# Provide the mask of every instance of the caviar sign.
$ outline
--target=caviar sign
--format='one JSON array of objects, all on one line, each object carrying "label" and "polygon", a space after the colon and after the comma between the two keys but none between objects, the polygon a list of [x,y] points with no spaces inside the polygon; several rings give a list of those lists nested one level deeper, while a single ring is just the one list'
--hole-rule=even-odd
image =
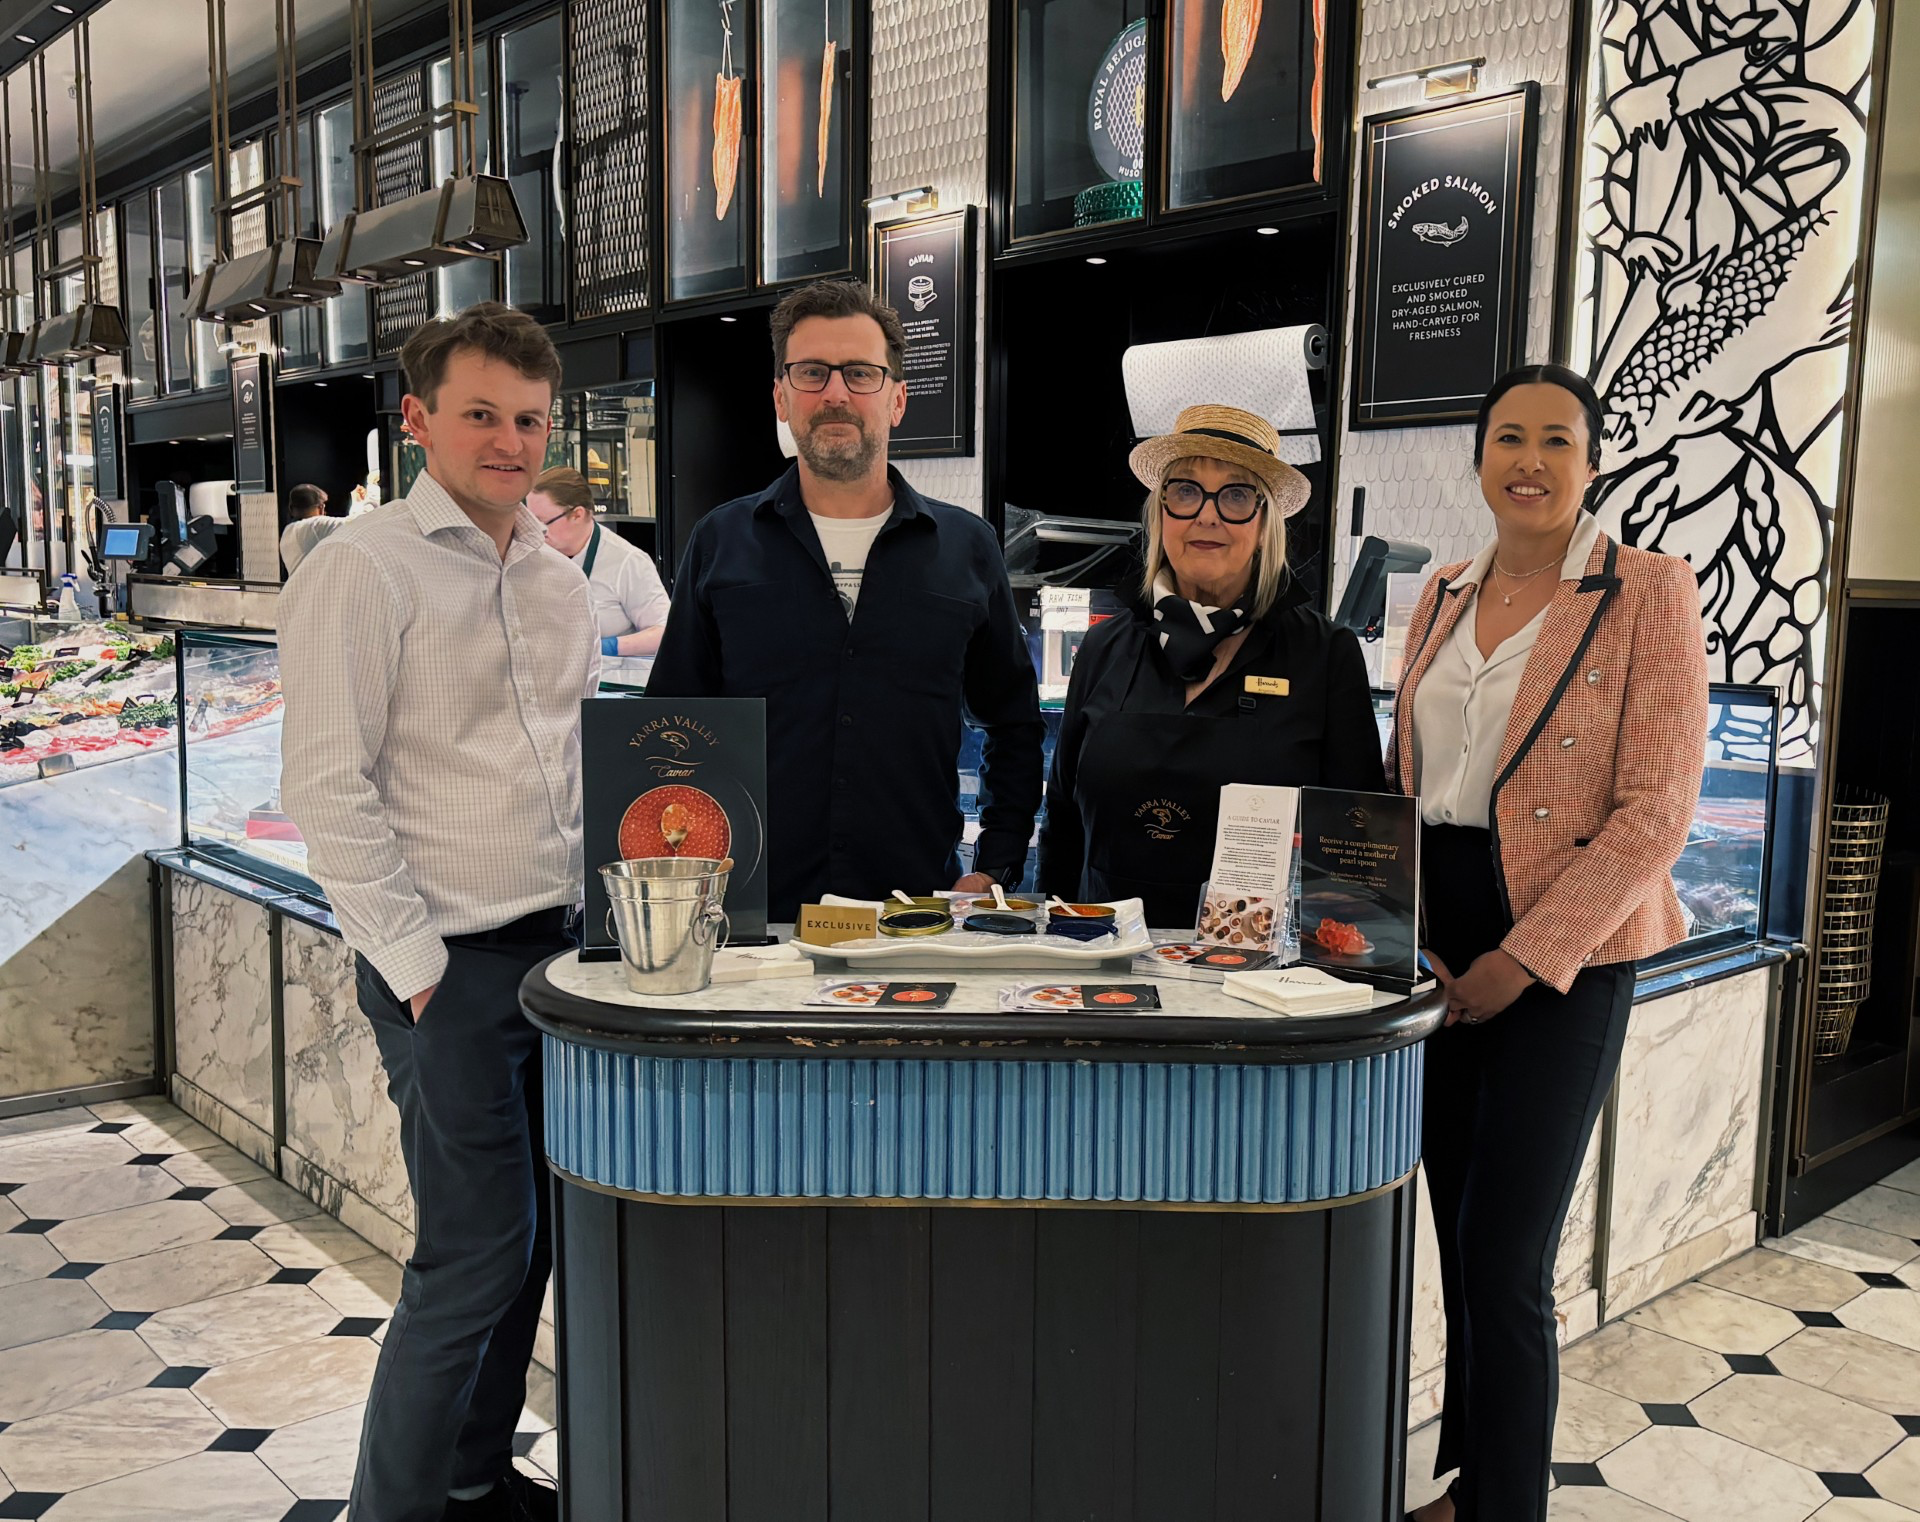
[{"label": "caviar sign", "polygon": [[1361,428],[1424,426],[1471,421],[1490,382],[1521,359],[1525,327],[1538,87],[1529,83],[1509,93],[1454,105],[1374,116],[1366,121],[1362,193],[1362,237],[1354,346],[1352,427]]},{"label": "caviar sign", "polygon": [[900,314],[905,335],[904,374],[908,400],[903,418],[892,434],[888,453],[894,458],[964,456],[973,453],[976,219],[972,207],[935,216],[906,219],[877,226],[874,238],[874,281],[884,300]]}]

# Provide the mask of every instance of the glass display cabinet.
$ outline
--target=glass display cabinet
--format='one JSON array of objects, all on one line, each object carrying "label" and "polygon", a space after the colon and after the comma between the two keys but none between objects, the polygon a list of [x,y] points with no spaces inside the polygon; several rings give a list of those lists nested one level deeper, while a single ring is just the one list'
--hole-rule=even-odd
[{"label": "glass display cabinet", "polygon": [[69,624],[28,616],[0,616],[0,787],[166,749],[173,743],[177,712],[175,646],[171,638],[97,621]]},{"label": "glass display cabinet", "polygon": [[1669,960],[1689,958],[1703,952],[1761,938],[1767,924],[1768,869],[1774,821],[1777,774],[1778,695],[1770,686],[1711,685],[1707,756],[1700,797],[1686,847],[1673,872],[1674,885],[1690,924],[1689,938],[1664,955]]},{"label": "glass display cabinet", "polygon": [[305,874],[306,846],[279,802],[282,700],[277,647],[271,637],[184,630],[178,636],[178,711],[182,846],[249,875],[319,898],[321,889]]},{"label": "glass display cabinet", "polygon": [[741,192],[742,167],[752,162],[746,138],[747,85],[755,65],[743,0],[676,0],[666,13],[667,295],[677,301],[745,289],[748,280],[746,219]]},{"label": "glass display cabinet", "polygon": [[1018,0],[1015,14],[1011,234],[1014,241],[1141,217],[1146,143],[1150,33],[1143,0]]},{"label": "glass display cabinet", "polygon": [[834,273],[848,268],[848,150],[852,20],[850,0],[760,0],[762,70],[760,88],[762,281],[776,283]]},{"label": "glass display cabinet", "polygon": [[1323,175],[1321,154],[1325,21],[1323,0],[1172,0],[1167,49],[1167,111],[1165,117],[1166,208],[1180,209],[1268,194],[1318,182]]}]

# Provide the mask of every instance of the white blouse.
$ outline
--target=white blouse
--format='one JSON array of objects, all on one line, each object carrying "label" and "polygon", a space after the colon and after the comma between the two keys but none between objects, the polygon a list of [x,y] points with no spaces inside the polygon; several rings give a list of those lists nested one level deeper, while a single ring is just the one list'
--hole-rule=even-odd
[{"label": "white blouse", "polygon": [[[1435,654],[1415,692],[1413,719],[1414,778],[1424,823],[1488,829],[1492,788],[1512,709],[1526,662],[1545,621],[1546,609],[1483,658],[1476,639],[1477,606],[1471,602],[1457,619],[1443,647]],[[1560,580],[1580,579],[1600,529],[1596,519],[1583,510],[1562,563]],[[1491,568],[1495,549],[1489,544],[1451,584],[1479,586]]]}]

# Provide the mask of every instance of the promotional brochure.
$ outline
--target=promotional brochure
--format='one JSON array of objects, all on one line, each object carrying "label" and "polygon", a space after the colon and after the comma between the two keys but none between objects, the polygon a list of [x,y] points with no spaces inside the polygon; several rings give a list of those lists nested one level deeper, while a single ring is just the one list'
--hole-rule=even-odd
[{"label": "promotional brochure", "polygon": [[609,900],[598,869],[610,863],[672,858],[730,861],[724,901],[733,945],[764,939],[767,921],[765,712],[760,698],[649,699],[642,697],[598,697],[583,702],[581,731],[585,889],[583,960],[614,959],[619,950],[609,924]]},{"label": "promotional brochure", "polygon": [[1309,787],[1301,790],[1301,961],[1406,994],[1424,982],[1417,963],[1419,911],[1419,824],[1417,799],[1395,795]]},{"label": "promotional brochure", "polygon": [[1290,787],[1229,784],[1222,787],[1211,875],[1199,908],[1196,939],[1214,944],[1265,952],[1273,951],[1284,927],[1300,790]]}]

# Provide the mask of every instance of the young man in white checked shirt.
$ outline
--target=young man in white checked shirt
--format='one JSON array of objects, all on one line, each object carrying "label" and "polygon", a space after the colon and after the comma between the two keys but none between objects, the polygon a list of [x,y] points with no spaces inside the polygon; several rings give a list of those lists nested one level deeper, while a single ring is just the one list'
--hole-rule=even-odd
[{"label": "young man in white checked shirt", "polygon": [[406,427],[426,453],[426,470],[405,498],[356,519],[317,547],[282,595],[279,616],[285,701],[282,794],[357,962],[359,1003],[373,1026],[397,1108],[417,1217],[416,1243],[370,1389],[349,1517],[359,1522],[518,1522],[557,1517],[556,1495],[513,1470],[511,1444],[550,1264],[539,1037],[519,1012],[517,986],[532,964],[567,946],[581,881],[578,702],[596,688],[597,638],[586,577],[552,547],[524,500],[542,463],[561,363],[542,326],[494,302],[422,327],[404,348]]}]

